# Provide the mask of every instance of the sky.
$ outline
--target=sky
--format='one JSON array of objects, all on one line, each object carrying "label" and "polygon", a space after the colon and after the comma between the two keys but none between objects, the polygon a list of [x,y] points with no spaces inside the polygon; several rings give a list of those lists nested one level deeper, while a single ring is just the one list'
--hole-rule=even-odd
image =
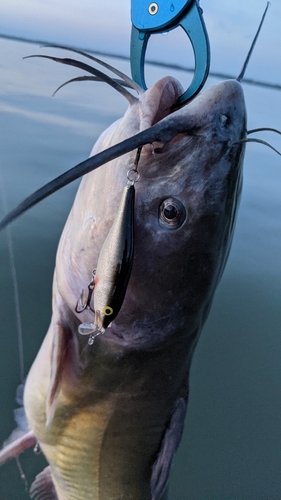
[{"label": "sky", "polygon": [[[0,33],[60,43],[107,52],[111,51],[129,56],[130,36],[130,0],[104,0],[100,2],[92,0],[7,0],[0,0]],[[251,0],[236,2],[232,0],[201,0],[200,4],[204,11],[204,16],[210,39],[212,52],[211,67],[216,71],[238,73],[256,30],[266,4],[266,0]],[[281,64],[280,60],[281,44],[281,0],[272,0],[270,8],[249,68],[247,76],[281,83]],[[162,61],[189,65],[191,51],[185,35],[179,30],[175,30],[166,37],[151,37],[147,53],[152,57]]]}]

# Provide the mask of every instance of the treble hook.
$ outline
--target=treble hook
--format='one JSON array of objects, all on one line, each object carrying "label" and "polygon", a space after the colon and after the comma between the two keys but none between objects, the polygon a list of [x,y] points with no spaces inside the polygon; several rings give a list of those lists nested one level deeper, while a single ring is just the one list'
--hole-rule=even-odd
[{"label": "treble hook", "polygon": [[85,310],[90,310],[95,313],[95,310],[90,306],[92,296],[94,289],[94,281],[96,272],[96,268],[92,273],[92,279],[90,283],[88,285],[88,295],[86,303],[83,304],[83,289],[82,289],[80,297],[80,301],[81,307],[82,308],[78,309],[79,301],[78,299],[75,309],[76,312],[79,313],[83,312]]}]

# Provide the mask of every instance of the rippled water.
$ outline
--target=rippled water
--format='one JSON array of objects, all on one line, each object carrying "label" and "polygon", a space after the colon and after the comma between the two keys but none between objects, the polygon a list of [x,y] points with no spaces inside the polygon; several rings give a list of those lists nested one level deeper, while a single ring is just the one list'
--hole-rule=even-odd
[{"label": "rippled water", "polygon": [[[197,347],[192,367],[190,400],[184,437],[175,461],[171,487],[171,500],[280,500],[281,482],[281,329],[280,325],[281,313],[281,159],[262,145],[250,144],[247,148],[243,194],[233,246],[227,267],[217,292],[210,316]],[[72,69],[57,66],[49,61],[34,59],[23,61],[21,57],[38,51],[34,46],[0,39],[0,171],[2,190],[1,196],[9,209],[46,182],[86,158],[98,135],[127,109],[124,99],[102,84],[88,83],[69,85],[54,100],[50,97],[56,86],[76,74]],[[46,333],[51,313],[51,286],[57,242],[76,190],[77,183],[64,189],[27,213],[11,226],[19,291],[23,330],[25,369],[26,374]],[[20,378],[14,299],[6,232],[0,233],[0,313],[1,321],[0,356],[0,442],[6,438],[14,427],[12,412],[15,405],[15,391]],[[261,126],[281,127],[281,93],[244,85],[250,128]],[[0,500],[23,500],[28,498],[15,461],[0,468]],[[22,456],[21,463],[29,482],[43,468],[43,458],[29,451]],[[281,149],[281,139],[264,134],[265,138]],[[125,62],[110,61],[119,68],[129,72]],[[0,204],[1,215],[6,210]]]}]

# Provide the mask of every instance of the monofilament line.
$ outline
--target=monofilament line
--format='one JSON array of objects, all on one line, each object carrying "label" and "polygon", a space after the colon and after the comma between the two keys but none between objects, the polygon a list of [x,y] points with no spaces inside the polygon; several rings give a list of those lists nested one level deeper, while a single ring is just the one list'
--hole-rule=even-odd
[{"label": "monofilament line", "polygon": [[[25,374],[24,367],[24,357],[23,342],[22,325],[20,309],[20,305],[18,283],[14,254],[13,243],[12,238],[11,231],[10,227],[7,227],[6,230],[8,249],[10,266],[13,286],[13,291],[15,310],[17,331],[18,349],[19,357],[19,361],[20,379],[23,383]],[[8,213],[2,172],[0,163],[0,192],[2,201],[2,205],[4,214]]]},{"label": "monofilament line", "polygon": [[248,63],[250,59],[255,46],[257,40],[264,21],[266,14],[270,4],[270,2],[267,2],[267,4],[260,23],[257,31],[252,43],[241,71],[239,75],[236,79],[237,79],[237,81],[241,82],[244,76],[245,72],[247,68]]}]

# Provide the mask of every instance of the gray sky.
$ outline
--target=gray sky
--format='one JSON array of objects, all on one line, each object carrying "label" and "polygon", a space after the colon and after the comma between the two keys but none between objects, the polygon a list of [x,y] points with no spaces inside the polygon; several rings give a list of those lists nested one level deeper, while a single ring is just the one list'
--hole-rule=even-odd
[{"label": "gray sky", "polygon": [[[112,51],[127,55],[129,54],[130,33],[130,0],[104,0],[100,2],[92,0],[25,0],[0,0],[0,33],[62,43],[104,51]],[[214,71],[230,72],[236,75],[240,69],[266,4],[266,0],[251,0],[236,2],[232,0],[200,0],[210,38],[212,53],[212,67]],[[268,14],[247,74],[249,77],[281,83],[281,0],[272,0]],[[190,65],[191,55],[185,35],[177,30],[166,37],[158,36],[149,45],[149,56],[162,61]]]}]

